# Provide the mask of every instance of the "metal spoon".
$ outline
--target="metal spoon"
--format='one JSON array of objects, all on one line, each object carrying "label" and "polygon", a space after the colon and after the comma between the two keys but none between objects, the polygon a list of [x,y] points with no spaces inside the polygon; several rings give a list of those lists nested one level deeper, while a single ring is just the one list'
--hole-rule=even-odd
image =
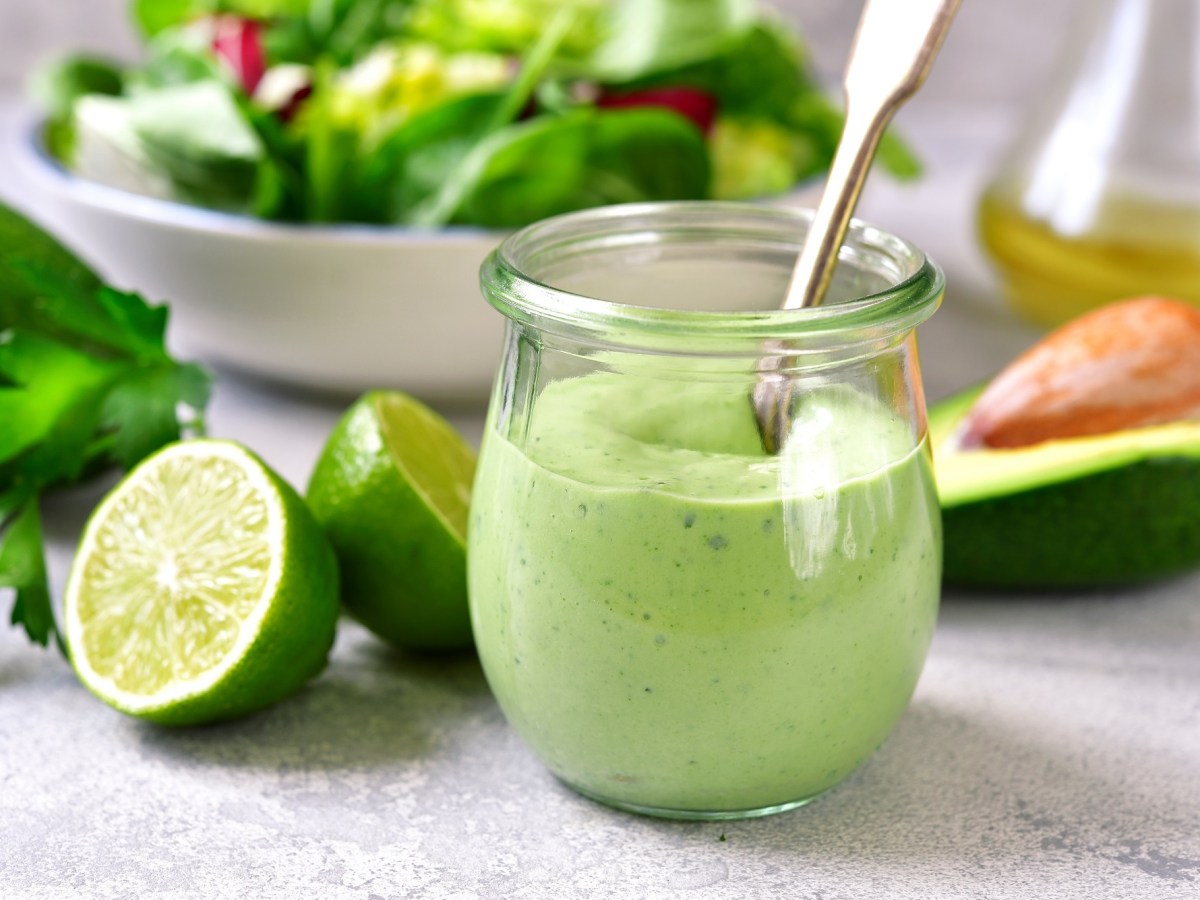
[{"label": "metal spoon", "polygon": [[[792,276],[782,309],[796,309],[821,304],[831,281],[840,248],[881,137],[895,112],[924,82],[961,0],[866,0],[844,75],[845,123],[825,188]],[[790,425],[791,384],[781,371],[788,357],[774,354],[761,360],[758,381],[751,397],[766,452],[776,454],[786,438]],[[767,349],[782,350],[776,343]]]}]

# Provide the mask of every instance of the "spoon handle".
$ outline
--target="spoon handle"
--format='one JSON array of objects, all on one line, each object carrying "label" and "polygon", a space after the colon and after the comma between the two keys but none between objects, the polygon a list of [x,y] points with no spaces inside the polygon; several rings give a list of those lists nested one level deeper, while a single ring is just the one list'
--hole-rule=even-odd
[{"label": "spoon handle", "polygon": [[844,77],[845,123],[827,182],[791,279],[783,308],[792,309],[820,305],[829,286],[841,245],[880,140],[893,114],[923,84],[961,0],[866,0]]},{"label": "spoon handle", "polygon": [[[844,77],[845,123],[827,183],[795,267],[782,308],[795,309],[820,305],[827,291],[836,266],[839,251],[871,163],[886,126],[896,110],[923,84],[961,0],[866,0]],[[787,357],[778,345],[768,344],[751,397],[764,450],[773,455],[779,451],[788,435],[794,384],[783,375]]]}]

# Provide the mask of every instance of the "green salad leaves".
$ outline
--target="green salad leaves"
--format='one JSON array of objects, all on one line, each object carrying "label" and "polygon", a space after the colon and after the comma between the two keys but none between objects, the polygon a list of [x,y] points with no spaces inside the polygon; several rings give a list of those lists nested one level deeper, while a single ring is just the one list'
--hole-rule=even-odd
[{"label": "green salad leaves", "polygon": [[[607,203],[675,199],[746,199],[782,193],[829,166],[843,118],[818,87],[799,39],[750,0],[166,0],[133,0],[132,17],[146,39],[144,60],[125,67],[89,57],[66,61],[37,80],[48,118],[47,143],[52,153],[85,177],[146,194],[269,219],[300,222],[360,222],[430,227],[461,224],[510,229],[550,214]],[[900,178],[917,174],[916,160],[893,136],[881,147],[880,162]]]},{"label": "green salad leaves", "polygon": [[112,467],[127,469],[154,450],[187,432],[203,429],[202,414],[209,395],[209,376],[199,367],[175,361],[164,348],[167,309],[110,288],[52,237],[12,210],[0,204],[0,423],[0,583],[15,592],[12,623],[23,627],[32,640],[44,645],[57,634],[46,574],[39,505],[43,493]]}]

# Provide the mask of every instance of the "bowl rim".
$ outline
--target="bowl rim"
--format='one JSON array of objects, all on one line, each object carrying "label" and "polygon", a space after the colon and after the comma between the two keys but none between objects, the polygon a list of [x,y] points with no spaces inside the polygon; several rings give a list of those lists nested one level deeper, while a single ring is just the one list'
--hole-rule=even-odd
[{"label": "bowl rim", "polygon": [[219,232],[253,238],[347,242],[414,243],[500,241],[509,231],[454,224],[443,228],[415,228],[406,226],[359,223],[316,224],[272,221],[242,214],[210,209],[182,202],[143,195],[88,179],[72,172],[51,156],[42,137],[46,123],[43,115],[26,115],[14,132],[16,165],[39,182],[67,199],[116,215],[193,231]]}]

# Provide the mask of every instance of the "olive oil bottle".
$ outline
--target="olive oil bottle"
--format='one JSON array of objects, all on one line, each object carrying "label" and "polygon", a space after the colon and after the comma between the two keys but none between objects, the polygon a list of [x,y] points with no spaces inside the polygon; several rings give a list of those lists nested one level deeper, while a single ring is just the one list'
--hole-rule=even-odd
[{"label": "olive oil bottle", "polygon": [[1142,197],[1109,197],[1085,233],[1069,234],[1056,230],[1052,221],[1042,220],[1021,206],[1019,198],[994,187],[983,195],[979,209],[979,235],[991,258],[1007,299],[1021,316],[1049,328],[1111,301],[1150,293],[1172,297],[1200,305],[1200,208]]},{"label": "olive oil bottle", "polygon": [[1105,303],[1137,295],[1160,294],[1200,304],[1200,0],[1095,0],[1081,6],[1081,18],[1030,118],[981,197],[978,216],[980,239],[992,260],[1007,298],[1022,316],[1050,327]]}]

